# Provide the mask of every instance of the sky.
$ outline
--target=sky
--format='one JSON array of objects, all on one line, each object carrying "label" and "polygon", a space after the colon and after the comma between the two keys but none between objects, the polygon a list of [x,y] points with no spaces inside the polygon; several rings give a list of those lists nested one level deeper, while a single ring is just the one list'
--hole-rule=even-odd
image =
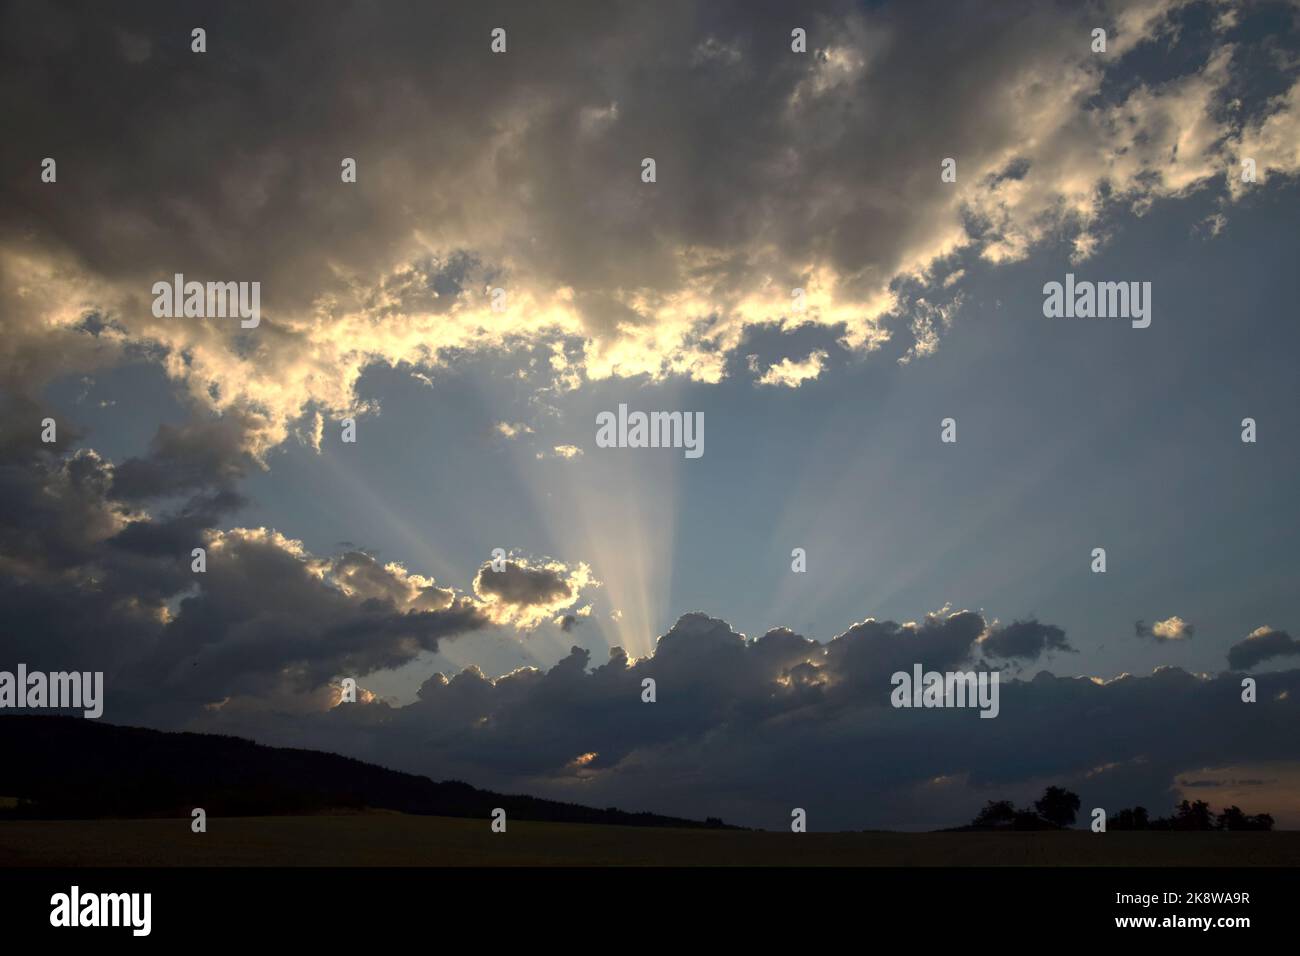
[{"label": "sky", "polygon": [[[988,798],[1027,802],[1054,782],[1109,810],[1140,803],[1162,814],[1183,797],[1240,805],[1300,828],[1298,481],[1295,225],[1300,202],[1300,7],[1293,3],[1140,1],[1087,4],[758,3],[207,6],[4,3],[0,95],[11,132],[0,155],[0,668],[104,670],[109,722],[237,734],[513,792],[778,828],[801,806],[811,829],[930,828],[965,823]],[[1001,673],[999,716],[890,706],[891,674],[912,667]],[[599,447],[596,419],[619,408],[703,415],[703,449]],[[1045,283],[1150,282],[1150,320],[1046,317]],[[154,282],[260,282],[260,319],[156,315]],[[361,686],[358,702],[341,702],[344,677]],[[1242,677],[1258,681],[1258,701],[1242,702]]]}]

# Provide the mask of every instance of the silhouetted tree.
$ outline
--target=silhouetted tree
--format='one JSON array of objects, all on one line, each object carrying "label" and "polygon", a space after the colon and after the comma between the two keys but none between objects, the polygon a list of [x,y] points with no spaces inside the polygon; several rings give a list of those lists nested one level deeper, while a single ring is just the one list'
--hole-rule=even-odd
[{"label": "silhouetted tree", "polygon": [[1035,802],[1034,808],[1042,819],[1059,827],[1067,827],[1074,823],[1081,803],[1079,796],[1058,786],[1049,786],[1039,800]]},{"label": "silhouetted tree", "polygon": [[1207,802],[1199,800],[1192,803],[1184,799],[1176,809],[1172,824],[1172,829],[1194,831],[1208,831],[1215,829],[1215,822],[1210,808]]},{"label": "silhouetted tree", "polygon": [[1144,807],[1138,806],[1131,809],[1121,809],[1116,815],[1110,826],[1112,830],[1128,831],[1145,830],[1149,828],[1150,824],[1147,811]]},{"label": "silhouetted tree", "polygon": [[1001,800],[999,801],[988,801],[984,808],[980,811],[972,822],[972,826],[990,828],[1009,827],[1014,823],[1016,816],[1016,809],[1010,800]]},{"label": "silhouetted tree", "polygon": [[[1271,831],[1274,824],[1274,818],[1268,813],[1249,815],[1233,804],[1216,815],[1207,802],[1183,800],[1169,817],[1150,818],[1147,809],[1141,806],[1117,811],[1109,823],[1110,829],[1117,831]],[[1065,789],[1053,786],[1048,788],[1032,808],[1017,808],[1008,800],[988,801],[969,826],[961,829],[1009,830],[1019,831],[1063,828],[1074,822],[1081,802],[1078,796]]]},{"label": "silhouetted tree", "polygon": [[1229,831],[1264,831],[1271,830],[1273,825],[1273,818],[1267,813],[1256,815],[1247,815],[1238,807],[1234,805],[1227,808],[1217,815],[1216,822],[1218,829]]},{"label": "silhouetted tree", "polygon": [[1244,830],[1247,818],[1243,811],[1237,805],[1232,805],[1217,815],[1216,821],[1218,829],[1227,830]]},{"label": "silhouetted tree", "polygon": [[1026,807],[1017,810],[1014,816],[1012,828],[1016,830],[1037,830],[1046,829],[1055,825],[1046,823],[1040,815],[1030,808]]}]

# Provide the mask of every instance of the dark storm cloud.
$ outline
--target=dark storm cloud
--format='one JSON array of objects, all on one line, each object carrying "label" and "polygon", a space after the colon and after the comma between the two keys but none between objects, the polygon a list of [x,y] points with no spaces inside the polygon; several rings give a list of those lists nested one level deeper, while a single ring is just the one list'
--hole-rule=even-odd
[{"label": "dark storm cloud", "polygon": [[251,461],[244,450],[245,436],[249,424],[243,416],[233,415],[208,421],[196,420],[180,426],[160,424],[147,457],[127,459],[114,469],[113,495],[129,500],[181,494],[212,488],[231,489],[244,475]]},{"label": "dark storm cloud", "polygon": [[[680,374],[715,382],[752,326],[814,322],[841,333],[848,349],[872,350],[890,334],[932,352],[939,330],[890,289],[907,280],[930,286],[930,308],[949,308],[938,282],[963,252],[1011,262],[1045,239],[1080,233],[1080,251],[1095,247],[1111,205],[1185,195],[1220,178],[1240,145],[1272,172],[1294,172],[1295,156],[1281,147],[1295,119],[1286,100],[1263,104],[1232,85],[1237,61],[1212,26],[1186,26],[1196,52],[1188,72],[1114,103],[1110,72],[1140,43],[1173,35],[1179,4],[1113,2],[1091,12],[1061,4],[974,8],[917,2],[882,8],[837,0],[803,5],[667,2],[435,5],[9,3],[0,22],[1,102],[13,149],[0,160],[0,274],[25,294],[0,293],[5,319],[23,333],[0,338],[0,370],[29,380],[114,362],[131,349],[150,348],[200,403],[264,415],[251,446],[262,452],[312,409],[350,410],[358,373],[372,362],[435,364],[449,354],[549,337],[581,340],[579,364],[589,377]],[[234,327],[153,319],[150,285],[179,271],[194,279],[261,281],[266,319],[251,337]],[[500,282],[518,304],[497,316],[487,310],[484,288]],[[1093,56],[1086,41],[1097,21],[1112,25],[1111,56]],[[955,189],[937,181],[941,158],[959,158]],[[58,184],[41,183],[38,163],[49,154],[59,162]],[[490,53],[489,32],[507,29],[508,53]],[[790,289],[809,292],[807,312],[791,315]],[[342,158],[358,161],[358,183],[339,181]],[[207,53],[190,52],[190,30],[207,29]],[[640,183],[640,161],[657,160],[658,182]],[[807,54],[789,50],[794,26],[807,30]]]},{"label": "dark storm cloud", "polygon": [[[122,598],[147,596],[152,600],[178,589],[177,558],[201,542],[202,533],[245,502],[233,488],[247,457],[239,448],[239,422],[192,423],[182,427],[161,426],[148,455],[131,459],[116,467],[89,448],[70,448],[80,437],[74,422],[58,421],[58,442],[47,444],[39,441],[41,413],[32,400],[11,395],[4,405],[9,412],[0,423],[0,552],[17,574],[58,578],[87,574],[94,578],[96,590]],[[153,514],[139,509],[150,499],[176,499],[185,499]]]},{"label": "dark storm cloud", "polygon": [[407,662],[421,650],[436,650],[439,640],[485,626],[486,618],[467,599],[454,600],[447,591],[437,597],[438,610],[429,610],[428,589],[412,587],[405,576],[371,562],[364,577],[357,571],[358,554],[345,555],[341,561],[316,561],[294,544],[261,529],[217,533],[209,539],[207,567],[198,593],[182,600],[175,618],[167,628],[167,651],[152,662],[169,691],[213,699],[213,695],[256,694],[281,686],[287,671],[294,676],[289,683],[303,690],[315,689],[336,676],[359,676]]},{"label": "dark storm cloud", "polygon": [[1022,658],[1032,660],[1048,652],[1055,651],[1075,652],[1065,637],[1064,631],[1057,626],[1042,624],[1035,619],[1014,622],[1008,626],[992,628],[981,642],[982,649],[991,657],[1006,659]]},{"label": "dark storm cloud", "polygon": [[[116,549],[149,557],[175,560],[176,555],[185,555],[205,540],[205,532],[216,524],[223,508],[204,509],[204,502],[195,500],[193,508],[187,507],[176,513],[160,515],[150,520],[132,521],[110,539],[109,544]],[[226,499],[225,503],[234,506],[239,502]]]},{"label": "dark storm cloud", "polygon": [[914,663],[921,663],[926,669],[947,670],[969,658],[974,643],[985,628],[985,620],[976,612],[962,611],[948,616],[930,615],[917,625],[900,625],[892,621],[868,620],[854,626],[831,641],[826,648],[827,663],[845,688],[841,693],[856,695],[867,689],[874,693],[887,686],[889,675],[900,670],[910,671]]},{"label": "dark storm cloud", "polygon": [[[343,250],[357,271],[381,274],[414,228],[492,242],[492,254],[526,260],[529,270],[595,295],[624,287],[673,288],[681,282],[678,248],[745,248],[760,233],[794,261],[825,257],[850,275],[886,282],[928,228],[899,188],[917,175],[913,158],[949,153],[997,120],[986,99],[903,80],[902,64],[959,39],[969,68],[995,87],[1077,25],[1045,11],[1012,18],[943,18],[892,12],[880,32],[908,39],[895,45],[870,35],[856,5],[836,0],[793,11],[770,5],[667,3],[651,11],[635,3],[483,6],[451,11],[423,4],[331,8],[294,3],[214,11],[209,4],[13,6],[5,55],[15,65],[7,102],[16,137],[60,151],[69,201],[50,204],[32,175],[5,177],[19,215],[40,215],[44,233],[108,275],[169,275],[177,262],[211,273],[262,277],[271,303],[302,301],[335,284],[329,259]],[[931,121],[882,140],[870,132],[883,110],[902,117],[925,103]],[[657,157],[665,186],[654,196],[633,189],[643,154]],[[339,188],[337,165],[344,155],[358,158],[365,203]],[[790,101],[803,89],[802,139],[791,157]],[[811,31],[810,55],[788,53],[793,21]],[[487,34],[496,23],[508,27],[509,54],[490,55]],[[851,43],[866,64],[826,65],[830,54]],[[869,154],[895,177],[863,177],[855,157]],[[754,265],[744,256],[715,275],[724,287]],[[209,53],[190,53],[190,29],[200,23],[208,30]],[[492,217],[525,226],[528,233],[502,240]],[[814,100],[817,83],[855,95]],[[844,204],[812,203],[815,195],[845,197]],[[136,55],[110,37],[135,37]],[[476,175],[482,161],[491,162],[491,178]],[[474,97],[445,95],[448,89],[474,90]],[[526,235],[549,237],[533,249]],[[54,97],[65,109],[42,109]]]},{"label": "dark storm cloud", "polygon": [[1286,631],[1278,630],[1268,627],[1260,627],[1228,650],[1228,660],[1230,667],[1236,670],[1248,670],[1272,658],[1300,654],[1300,642],[1291,637]]},{"label": "dark storm cloud", "polygon": [[[111,497],[113,477],[111,464],[86,448],[73,451],[39,442],[39,418],[24,415],[0,420],[0,620],[4,621],[3,653],[15,661],[112,671],[138,653],[146,653],[158,634],[157,606],[167,595],[186,587],[181,561],[162,562],[139,554],[140,548],[116,548],[112,541],[129,526],[130,510]],[[60,435],[73,431],[61,425]]]},{"label": "dark storm cloud", "polygon": [[[398,665],[450,638],[488,625],[479,604],[356,550],[325,560],[308,554],[295,542],[266,529],[217,530],[217,521],[242,503],[230,486],[241,475],[245,457],[237,442],[238,421],[161,429],[147,457],[130,459],[118,469],[89,449],[68,450],[39,442],[39,422],[17,399],[9,407],[29,412],[0,424],[0,606],[6,659],[36,668],[105,670],[111,717],[172,721],[192,716],[195,709],[234,695],[252,695],[289,704],[294,694],[309,695],[338,675],[359,676]],[[190,496],[173,508],[152,513],[143,503]],[[206,548],[206,573],[191,571],[191,550]]]},{"label": "dark storm cloud", "polygon": [[[599,667],[579,647],[549,670],[523,669],[491,681],[475,668],[426,681],[414,702],[402,708],[379,702],[296,719],[269,732],[417,772],[589,802],[721,817],[776,829],[787,825],[791,806],[806,807],[817,828],[949,824],[969,818],[988,795],[1030,799],[1046,781],[1062,782],[1083,795],[1086,806],[1165,805],[1177,775],[1197,767],[1300,758],[1293,731],[1300,671],[1268,675],[1257,704],[1243,705],[1236,678],[1195,676],[1175,668],[1105,682],[1040,673],[1030,681],[1002,681],[1000,716],[990,721],[962,709],[911,710],[890,707],[889,669],[919,661],[935,669],[966,664],[983,652],[977,639],[986,626],[979,615],[963,612],[908,625],[868,620],[823,645],[781,628],[749,641],[721,621],[698,613],[686,614],[660,640],[653,656],[631,662],[619,648]],[[197,727],[238,732],[245,715],[233,711],[204,714]],[[643,680],[655,681],[656,702],[642,702]],[[597,753],[576,771],[575,756]]]},{"label": "dark storm cloud", "polygon": [[111,500],[112,466],[90,449],[68,450],[68,443],[75,440],[75,430],[67,422],[58,425],[59,442],[47,444],[40,441],[42,414],[27,400],[13,399],[3,406],[11,413],[0,419],[0,559],[16,571],[26,568],[37,570],[49,568],[59,571],[91,560],[97,552],[100,542],[118,532],[124,520],[122,506]]}]

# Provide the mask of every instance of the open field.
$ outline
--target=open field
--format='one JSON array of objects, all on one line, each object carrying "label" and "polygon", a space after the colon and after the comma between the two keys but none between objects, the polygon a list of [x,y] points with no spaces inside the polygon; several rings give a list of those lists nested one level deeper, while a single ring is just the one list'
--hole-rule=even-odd
[{"label": "open field", "polygon": [[1056,866],[1287,866],[1300,864],[1300,832],[1248,833],[1093,833],[1085,831],[1006,833],[789,833],[671,829],[511,821],[507,834],[492,834],[488,821],[385,813],[367,813],[338,816],[209,818],[207,834],[191,834],[189,819],[0,822],[0,866],[402,866],[659,865]]}]

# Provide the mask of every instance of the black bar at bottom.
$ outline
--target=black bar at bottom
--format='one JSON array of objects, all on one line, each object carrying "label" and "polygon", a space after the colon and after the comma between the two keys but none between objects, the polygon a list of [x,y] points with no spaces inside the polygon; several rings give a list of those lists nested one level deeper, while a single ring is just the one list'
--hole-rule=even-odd
[{"label": "black bar at bottom", "polygon": [[[885,869],[604,868],[396,869],[225,868],[217,869],[17,869],[0,872],[0,925],[5,939],[76,937],[80,944],[165,942],[169,944],[267,941],[357,943],[461,927],[497,945],[506,940],[538,942],[572,934],[574,941],[652,940],[749,939],[769,944],[780,938],[817,946],[846,931],[866,942],[876,931],[901,932],[935,942],[951,935],[973,940],[1031,931],[1067,938],[1105,936],[1184,940],[1192,936],[1222,941],[1269,938],[1295,928],[1293,869],[968,868]],[[61,893],[70,912],[74,885],[81,905],[98,911],[101,894],[149,894],[149,936],[136,936],[143,912],[133,909],[136,926],[52,926]],[[103,907],[106,922],[117,907],[121,923],[131,923],[122,897]]]}]

